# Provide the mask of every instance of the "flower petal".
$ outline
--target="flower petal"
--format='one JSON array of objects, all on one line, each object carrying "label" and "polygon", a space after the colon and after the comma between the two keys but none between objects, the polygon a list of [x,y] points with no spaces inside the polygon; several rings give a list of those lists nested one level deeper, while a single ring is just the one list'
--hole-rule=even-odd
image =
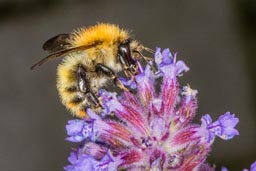
[{"label": "flower petal", "polygon": [[142,73],[136,76],[136,82],[140,84],[137,84],[138,93],[137,93],[141,100],[142,104],[146,105],[144,106],[148,105],[151,100],[154,96],[154,75],[152,71],[151,70],[149,65],[147,65],[145,70],[144,73]]},{"label": "flower petal", "polygon": [[80,120],[76,119],[77,120],[70,120],[66,126],[67,133],[69,137],[66,138],[66,140],[73,142],[80,142],[89,137],[92,135],[92,127],[93,127],[92,123],[85,122],[84,120]]}]

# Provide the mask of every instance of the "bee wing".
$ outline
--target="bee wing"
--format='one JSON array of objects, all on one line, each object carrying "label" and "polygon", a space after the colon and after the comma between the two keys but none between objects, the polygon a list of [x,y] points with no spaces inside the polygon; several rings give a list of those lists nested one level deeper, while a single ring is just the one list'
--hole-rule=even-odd
[{"label": "bee wing", "polygon": [[94,47],[102,43],[100,42],[96,42],[96,43],[89,45],[82,46],[70,48],[58,51],[51,54],[44,58],[38,62],[31,66],[31,69],[35,69],[33,68],[38,67],[40,66],[49,60],[59,57],[64,56],[72,52],[80,51],[89,49]]},{"label": "bee wing", "polygon": [[68,34],[61,34],[57,35],[49,39],[44,43],[42,47],[44,48],[42,49],[51,53],[66,49],[67,49],[68,46],[70,46],[70,42],[69,44],[68,40],[70,37],[70,35]]}]

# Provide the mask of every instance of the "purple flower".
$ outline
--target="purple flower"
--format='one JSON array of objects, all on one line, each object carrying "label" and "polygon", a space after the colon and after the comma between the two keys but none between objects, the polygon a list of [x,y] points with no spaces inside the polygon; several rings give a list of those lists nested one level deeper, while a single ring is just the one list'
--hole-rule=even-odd
[{"label": "purple flower", "polygon": [[80,149],[76,152],[71,152],[69,157],[68,159],[71,164],[63,168],[67,171],[116,171],[115,166],[114,167],[111,163],[113,162],[112,155],[108,152],[100,159],[98,160],[91,156],[84,153],[82,149]]},{"label": "purple flower", "polygon": [[207,114],[201,118],[202,123],[202,127],[207,129],[208,131],[208,140],[209,142],[213,140],[216,137],[214,136],[218,136],[223,139],[226,140],[232,139],[235,135],[239,135],[239,134],[238,130],[234,128],[237,124],[239,121],[240,120],[233,115],[235,114],[231,115],[230,112],[226,112],[225,114],[221,115],[217,121],[213,122],[212,121],[211,117]]},{"label": "purple flower", "polygon": [[225,167],[221,167],[221,171],[227,171],[229,170]]},{"label": "purple flower", "polygon": [[84,120],[74,119],[76,120],[70,120],[66,126],[67,133],[69,137],[66,138],[66,140],[73,142],[80,142],[91,136],[93,128],[93,123],[91,122],[87,122]]},{"label": "purple flower", "polygon": [[251,165],[250,170],[246,169],[242,170],[245,171],[256,171],[256,161]]},{"label": "purple flower", "polygon": [[233,115],[235,114],[231,115],[230,112],[226,112],[225,114],[220,116],[218,120],[213,124],[214,128],[215,126],[218,127],[219,125],[219,130],[217,127],[216,131],[216,135],[222,138],[222,139],[227,140],[232,138],[236,135],[240,135],[239,134],[238,130],[234,128],[237,124],[239,121],[240,120]]},{"label": "purple flower", "polygon": [[136,82],[135,84],[134,80],[129,80],[125,78],[121,77],[123,78],[119,78],[119,79],[123,84],[124,85],[130,87],[132,89],[136,89]]},{"label": "purple flower", "polygon": [[[202,117],[202,125],[192,123],[198,107],[197,98],[197,90],[193,90],[189,85],[181,87],[177,78],[189,69],[183,61],[177,61],[177,54],[172,54],[168,49],[162,50],[157,48],[153,62],[148,64],[144,68],[140,67],[140,73],[135,77],[135,81],[123,79],[121,81],[127,86],[134,89],[136,93],[124,92],[119,96],[114,92],[109,92],[103,89],[99,93],[103,108],[102,112],[98,116],[93,110],[89,109],[86,111],[90,119],[86,120],[73,120],[68,122],[67,129],[68,136],[67,140],[74,142],[82,142],[82,147],[71,153],[69,159],[70,165],[64,168],[68,171],[92,171],[96,170],[113,171],[119,170],[136,171],[144,170],[153,171],[173,170],[178,171],[212,171],[216,168],[210,166],[205,161],[207,156],[211,150],[212,144],[216,135],[226,140],[233,138],[234,135],[238,135],[238,131],[234,128],[239,120],[228,112],[220,117],[214,123],[208,114]],[[157,71],[152,69],[152,65],[157,66]]]}]

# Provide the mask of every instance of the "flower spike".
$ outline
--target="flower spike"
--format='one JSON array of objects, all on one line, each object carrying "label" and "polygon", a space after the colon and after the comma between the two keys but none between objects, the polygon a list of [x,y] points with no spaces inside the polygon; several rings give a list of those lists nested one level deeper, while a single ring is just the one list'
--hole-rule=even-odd
[{"label": "flower spike", "polygon": [[[213,171],[216,169],[205,162],[216,136],[226,140],[232,139],[235,135],[239,135],[238,131],[235,127],[239,121],[234,114],[227,112],[219,117],[218,120],[213,122],[211,117],[207,114],[201,118],[201,125],[192,122],[198,107],[197,95],[198,91],[192,89],[189,85],[181,87],[177,79],[190,69],[183,61],[177,59],[177,53],[171,53],[169,49],[163,49],[157,48],[155,53],[154,60],[148,63],[144,66],[140,66],[140,72],[136,75],[134,79],[128,80],[124,78],[120,79],[122,83],[135,91],[135,93],[127,92],[123,92],[119,95],[115,92],[109,92],[105,90],[100,90],[98,94],[103,108],[101,113],[98,115],[91,109],[86,109],[89,119],[85,120],[81,120],[77,119],[69,121],[66,127],[68,136],[66,140],[82,144],[79,148],[71,152],[68,159],[71,164],[63,168],[67,171],[174,171]],[[253,164],[250,171],[253,171],[255,164]]]}]

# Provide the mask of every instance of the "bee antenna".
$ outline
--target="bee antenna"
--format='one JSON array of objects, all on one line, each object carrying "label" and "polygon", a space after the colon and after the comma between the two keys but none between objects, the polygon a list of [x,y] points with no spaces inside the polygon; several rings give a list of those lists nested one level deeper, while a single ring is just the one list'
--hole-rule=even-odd
[{"label": "bee antenna", "polygon": [[[157,69],[154,65],[154,59],[153,59],[149,57],[144,56],[140,51],[138,51],[134,50],[134,52],[139,54],[147,63],[152,69],[155,73],[157,70]],[[150,49],[152,52],[154,51]],[[145,48],[144,46],[143,49]]]},{"label": "bee antenna", "polygon": [[155,51],[147,47],[142,46],[142,49],[150,53],[155,54]]},{"label": "bee antenna", "polygon": [[133,52],[138,53],[146,62],[153,61],[153,59],[149,57],[144,56],[140,51],[134,50],[133,51]]}]

